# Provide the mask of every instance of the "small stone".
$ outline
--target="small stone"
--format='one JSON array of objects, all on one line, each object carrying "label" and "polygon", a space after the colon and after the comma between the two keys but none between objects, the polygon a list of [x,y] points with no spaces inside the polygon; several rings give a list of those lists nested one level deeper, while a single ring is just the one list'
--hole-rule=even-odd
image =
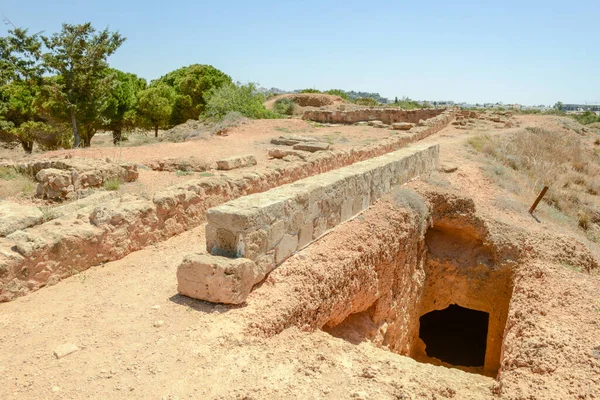
[{"label": "small stone", "polygon": [[153,326],[158,328],[159,327],[160,327],[164,325],[164,321],[163,320],[159,320],[154,322]]},{"label": "small stone", "polygon": [[440,167],[440,171],[447,173],[451,173],[457,171],[458,167],[457,165],[451,164],[442,164]]},{"label": "small stone", "polygon": [[66,343],[55,348],[54,352],[55,358],[60,359],[79,350],[79,348],[75,345],[70,343]]},{"label": "small stone", "polygon": [[159,310],[161,308],[160,305],[155,305],[150,308],[154,310]]},{"label": "small stone", "polygon": [[51,390],[52,390],[53,393],[56,393],[60,391],[62,389],[58,386],[53,386]]}]

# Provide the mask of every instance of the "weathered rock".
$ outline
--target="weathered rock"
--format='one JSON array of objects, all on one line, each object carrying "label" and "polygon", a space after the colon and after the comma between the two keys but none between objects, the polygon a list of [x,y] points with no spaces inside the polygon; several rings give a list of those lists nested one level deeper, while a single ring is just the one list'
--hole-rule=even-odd
[{"label": "weathered rock", "polygon": [[379,120],[371,120],[373,121],[368,121],[368,125],[371,126],[383,125],[384,124],[383,121]]},{"label": "weathered rock", "polygon": [[188,254],[179,266],[177,271],[178,289],[179,293],[189,297],[212,302],[230,304],[239,304],[245,301],[253,286],[265,276],[253,261],[243,258],[235,259],[204,254]]},{"label": "weathered rock", "polygon": [[43,222],[43,214],[37,207],[21,205],[7,201],[0,201],[0,236],[6,236],[15,231],[33,226]]},{"label": "weathered rock", "polygon": [[228,170],[251,166],[258,164],[254,155],[245,155],[243,156],[237,156],[219,160],[217,162],[217,170]]},{"label": "weathered rock", "polygon": [[58,359],[60,359],[79,350],[79,348],[75,345],[70,343],[66,343],[55,348],[54,352],[54,356]]},{"label": "weathered rock", "polygon": [[355,125],[358,126],[368,126],[368,122],[366,121],[358,121],[360,122],[356,122]]},{"label": "weathered rock", "polygon": [[410,123],[403,122],[399,122],[397,123],[393,123],[392,125],[392,129],[397,130],[404,130],[406,131],[412,129],[414,125]]},{"label": "weathered rock", "polygon": [[287,156],[295,156],[301,159],[306,159],[308,153],[302,151],[296,150],[292,150],[283,148],[273,148],[268,150],[268,156],[274,158],[281,159]]},{"label": "weathered rock", "polygon": [[315,138],[300,136],[292,135],[290,136],[280,136],[279,138],[275,138],[271,140],[271,143],[277,145],[281,145],[292,146],[299,143],[304,142],[313,142],[317,140]]},{"label": "weathered rock", "polygon": [[295,150],[299,150],[311,152],[315,152],[320,151],[329,150],[331,146],[329,143],[321,142],[307,142],[305,143],[299,143],[293,146],[294,151]]},{"label": "weathered rock", "polygon": [[451,173],[457,171],[458,167],[458,166],[454,164],[449,164],[445,163],[440,165],[439,170],[446,173]]},{"label": "weathered rock", "polygon": [[67,198],[69,194],[74,192],[73,179],[73,175],[70,171],[52,168],[48,168],[39,171],[36,175],[36,179],[39,183],[36,192],[37,195],[44,198],[54,199]]}]

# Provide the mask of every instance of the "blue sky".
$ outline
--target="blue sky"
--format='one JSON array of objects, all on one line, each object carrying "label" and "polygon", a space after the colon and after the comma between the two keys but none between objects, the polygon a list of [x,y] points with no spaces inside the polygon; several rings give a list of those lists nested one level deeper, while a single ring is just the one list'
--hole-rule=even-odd
[{"label": "blue sky", "polygon": [[[181,66],[194,63],[211,64],[241,82],[256,82],[263,86],[290,90],[310,87],[323,90],[333,88],[377,92],[386,97],[407,96],[417,99],[534,104],[553,104],[557,101],[569,102],[600,101],[600,52],[598,48],[600,29],[600,0],[562,1],[416,1],[284,1],[163,1],[113,0],[93,1],[1,0],[0,13],[18,26],[29,28],[31,32],[44,31],[49,34],[60,30],[61,22],[78,23],[90,21],[97,27],[120,31],[128,39],[110,60],[111,66],[152,80]],[[8,27],[1,24],[0,35],[5,35]]]}]

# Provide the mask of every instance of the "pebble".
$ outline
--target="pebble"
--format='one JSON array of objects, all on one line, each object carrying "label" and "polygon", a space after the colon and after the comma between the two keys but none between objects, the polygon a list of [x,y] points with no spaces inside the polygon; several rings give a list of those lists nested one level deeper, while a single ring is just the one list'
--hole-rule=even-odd
[{"label": "pebble", "polygon": [[60,391],[62,389],[58,386],[53,386],[51,390],[52,390],[52,392],[56,393]]},{"label": "pebble", "polygon": [[54,352],[55,358],[60,359],[79,350],[79,348],[75,345],[71,343],[66,343],[55,348]]},{"label": "pebble", "polygon": [[159,310],[161,308],[160,305],[155,305],[150,308],[154,310]]},{"label": "pebble", "polygon": [[159,327],[163,326],[164,325],[164,321],[163,320],[159,320],[155,322],[154,322],[153,326],[158,328]]}]

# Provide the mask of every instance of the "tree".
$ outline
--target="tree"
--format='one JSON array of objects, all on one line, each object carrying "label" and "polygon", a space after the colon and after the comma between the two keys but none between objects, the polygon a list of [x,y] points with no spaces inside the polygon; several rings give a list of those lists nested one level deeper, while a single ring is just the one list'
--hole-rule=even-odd
[{"label": "tree", "polygon": [[111,76],[107,72],[107,58],[115,52],[125,40],[118,32],[111,33],[106,29],[97,33],[90,23],[78,25],[63,24],[61,32],[55,34],[50,37],[42,36],[43,41],[48,50],[42,57],[49,71],[58,75],[49,89],[50,101],[54,102],[68,110],[75,142],[73,146],[78,147],[82,138],[84,146],[89,146],[93,135],[102,124],[102,114],[106,109],[112,81]]},{"label": "tree", "polygon": [[170,118],[170,124],[174,125],[184,122],[189,119],[197,119],[199,115],[203,112],[206,103],[205,96],[210,90],[217,89],[224,85],[233,83],[231,78],[226,74],[210,65],[194,64],[189,66],[180,68],[165,75],[154,82],[149,86],[167,85],[171,87],[175,90],[176,96],[174,100],[172,114]]},{"label": "tree", "polygon": [[143,120],[149,125],[154,128],[155,133],[155,137],[158,137],[158,128],[167,124],[171,116],[176,95],[175,90],[171,87],[162,83],[161,85],[153,86],[140,92],[138,102],[138,113]]},{"label": "tree", "polygon": [[140,91],[146,89],[147,84],[144,78],[140,78],[134,74],[124,72],[114,69],[109,69],[108,71],[112,78],[112,84],[110,85],[109,96],[104,114],[105,122],[105,126],[113,132],[113,142],[116,146],[121,140],[123,129],[134,126],[135,122],[135,112],[138,100],[137,96]]},{"label": "tree", "polygon": [[564,105],[561,101],[557,102],[554,106],[554,108],[560,111],[564,111]]},{"label": "tree", "polygon": [[394,102],[394,104],[398,104],[398,98],[396,95]]},{"label": "tree", "polygon": [[44,67],[41,63],[41,55],[42,43],[39,34],[29,35],[26,29],[15,28],[8,31],[9,35],[5,37],[0,37],[0,85],[4,85],[14,81],[33,81],[38,84],[44,71]]}]

